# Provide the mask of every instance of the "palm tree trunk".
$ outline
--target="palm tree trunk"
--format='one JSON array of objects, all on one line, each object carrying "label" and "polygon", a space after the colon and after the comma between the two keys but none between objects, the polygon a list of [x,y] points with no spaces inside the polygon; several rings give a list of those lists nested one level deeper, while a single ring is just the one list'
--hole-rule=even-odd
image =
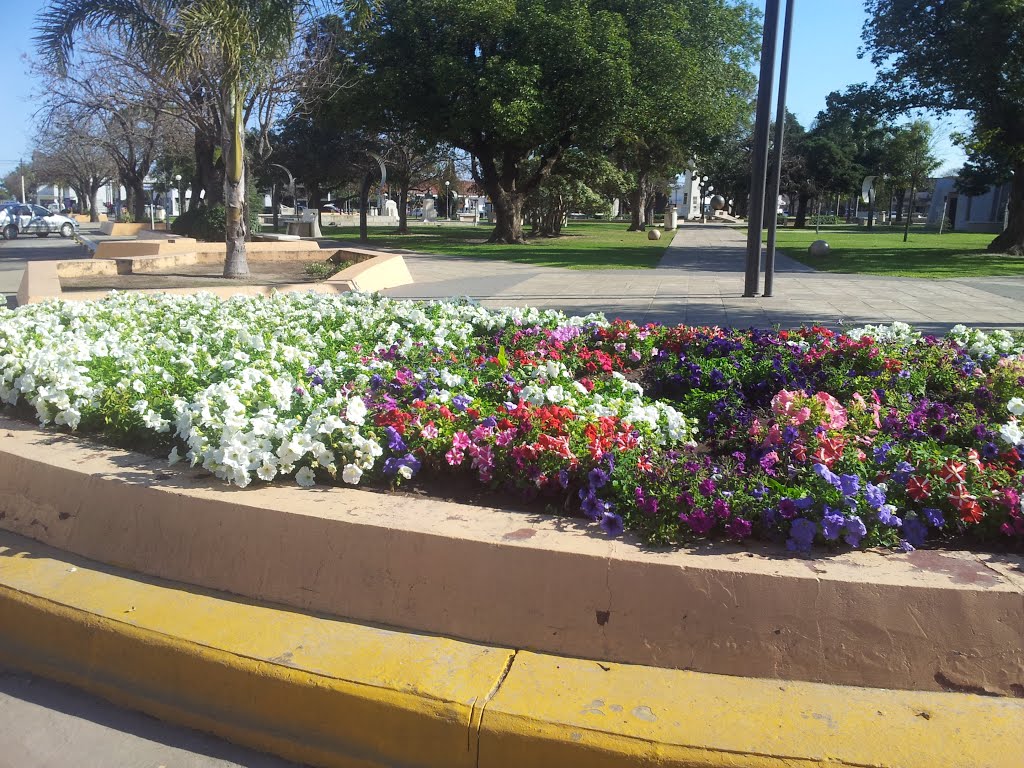
[{"label": "palm tree trunk", "polygon": [[244,135],[243,130],[243,105],[236,88],[230,85],[225,96],[227,100],[225,114],[231,117],[230,123],[227,127],[224,153],[225,163],[225,179],[224,184],[226,211],[226,253],[224,276],[228,278],[243,278],[249,275],[246,253],[245,188]]}]

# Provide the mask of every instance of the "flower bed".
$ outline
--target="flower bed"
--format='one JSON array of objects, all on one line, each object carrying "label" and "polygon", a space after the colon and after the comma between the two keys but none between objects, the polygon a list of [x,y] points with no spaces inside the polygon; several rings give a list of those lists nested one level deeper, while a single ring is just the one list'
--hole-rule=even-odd
[{"label": "flower bed", "polygon": [[650,326],[529,309],[490,311],[468,304],[417,304],[363,296],[282,295],[232,298],[120,295],[98,302],[39,304],[0,314],[0,399],[34,407],[40,420],[182,456],[239,486],[291,476],[302,487],[324,482],[394,486],[428,476],[450,482],[457,478],[543,502],[553,511],[588,517],[612,536],[627,528],[656,543],[680,544],[707,537],[779,540],[790,548],[887,546],[908,549],[932,541],[1001,539],[1017,547],[1024,538],[1024,436],[1019,418],[1024,412],[1024,336],[956,328],[945,340],[919,336],[906,326],[860,329],[840,336],[818,326],[793,332]]}]

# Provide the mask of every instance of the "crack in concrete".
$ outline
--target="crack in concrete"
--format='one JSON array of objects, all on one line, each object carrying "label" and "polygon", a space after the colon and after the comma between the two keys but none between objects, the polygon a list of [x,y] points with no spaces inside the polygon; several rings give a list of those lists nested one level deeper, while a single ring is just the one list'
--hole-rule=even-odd
[{"label": "crack in concrete", "polygon": [[474,701],[471,711],[468,732],[467,750],[472,751],[474,736],[476,745],[475,765],[480,766],[480,749],[483,720],[487,706],[495,697],[510,673],[514,662],[518,654],[518,649],[513,649],[509,655],[502,670],[482,702]]}]

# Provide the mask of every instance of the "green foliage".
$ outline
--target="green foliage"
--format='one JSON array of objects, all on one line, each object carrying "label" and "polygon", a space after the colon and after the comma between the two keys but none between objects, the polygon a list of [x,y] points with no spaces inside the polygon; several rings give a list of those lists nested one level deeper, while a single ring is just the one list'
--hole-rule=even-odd
[{"label": "green foliage", "polygon": [[896,128],[889,139],[884,160],[885,169],[896,188],[904,188],[920,190],[931,174],[942,164],[934,155],[934,138],[932,126],[924,120],[917,120],[908,125]]},{"label": "green foliage", "polygon": [[1019,43],[1024,32],[1024,4],[1018,0],[979,2],[956,1],[937,4],[932,0],[866,0],[867,17],[863,35],[865,46],[879,70],[879,82],[888,91],[893,110],[920,107],[939,111],[968,110],[974,123],[970,132],[958,139],[969,155],[963,189],[976,192],[987,185],[1007,181],[1012,169],[1015,182],[1010,202],[1010,219],[1007,231],[989,245],[994,250],[1024,250],[1024,46]]},{"label": "green foliage", "polygon": [[841,216],[830,214],[826,215],[812,215],[807,217],[807,224],[811,226],[832,226],[845,224],[845,219]]},{"label": "green foliage", "polygon": [[200,241],[225,241],[226,209],[221,205],[210,206],[202,205],[200,207],[190,209],[176,218],[171,225],[172,231],[182,236],[195,238]]},{"label": "green foliage", "polygon": [[444,0],[382,0],[377,18],[362,36],[361,61],[373,74],[372,89],[379,113],[432,141],[461,149],[476,158],[483,187],[496,204],[500,237],[521,240],[512,221],[523,199],[542,183],[568,148],[587,154],[616,143],[647,174],[666,164],[679,168],[703,137],[724,131],[746,107],[752,80],[746,69],[755,31],[749,6],[702,0],[485,0],[467,4]]},{"label": "green foliage", "polygon": [[342,264],[334,264],[330,262],[314,262],[307,265],[304,269],[304,273],[319,280],[324,280],[328,279],[339,272],[346,265]]}]

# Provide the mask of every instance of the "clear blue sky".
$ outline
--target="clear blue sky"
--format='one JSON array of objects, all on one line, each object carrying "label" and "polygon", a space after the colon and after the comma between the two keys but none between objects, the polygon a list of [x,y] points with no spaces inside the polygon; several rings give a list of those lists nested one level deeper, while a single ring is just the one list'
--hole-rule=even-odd
[{"label": "clear blue sky", "polygon": [[[862,0],[796,0],[788,105],[806,127],[823,107],[826,95],[849,84],[874,80],[874,71],[870,61],[857,59],[861,28],[865,17]],[[44,0],[0,0],[0,69],[2,73],[4,98],[0,119],[0,174],[7,171],[31,151],[32,115],[39,105],[32,93],[45,89],[45,81],[27,77],[28,64],[22,59],[34,56],[32,37],[37,15],[49,4]],[[946,167],[959,166],[964,156],[945,139],[953,122],[947,121],[937,127],[941,140],[938,149]],[[752,0],[763,10],[765,0]]]}]

